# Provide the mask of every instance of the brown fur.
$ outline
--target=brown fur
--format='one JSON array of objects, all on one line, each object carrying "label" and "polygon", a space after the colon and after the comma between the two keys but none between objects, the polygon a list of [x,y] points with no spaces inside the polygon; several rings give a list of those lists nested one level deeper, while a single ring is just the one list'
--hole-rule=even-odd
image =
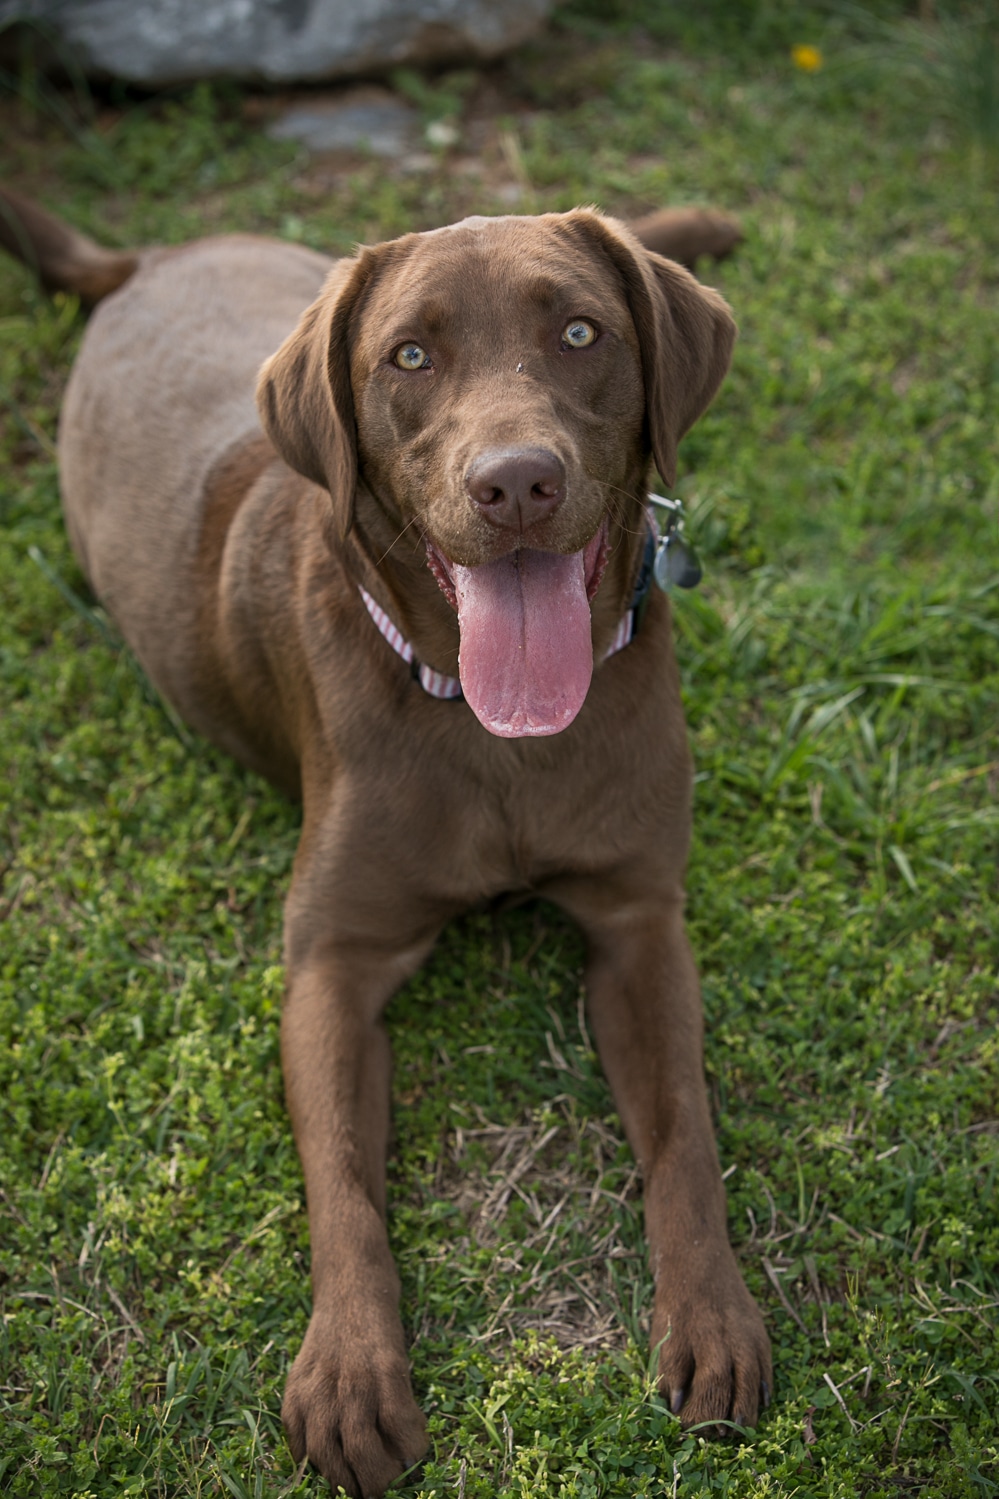
[{"label": "brown fur", "polygon": [[[381,1012],[457,911],[505,892],[540,893],[575,917],[588,940],[587,991],[593,1033],[645,1182],[646,1221],[656,1288],[652,1334],[662,1388],[687,1424],[730,1418],[752,1424],[771,1378],[768,1340],[727,1241],[724,1197],[704,1087],[699,982],[683,925],[683,881],[690,834],[691,773],[666,599],[656,593],[634,643],[598,667],[579,717],[558,736],[512,740],[490,736],[465,704],[429,698],[376,631],[357,594],[362,581],[431,666],[456,672],[458,621],[425,563],[423,534],[468,567],[500,557],[511,542],[469,499],[466,476],[477,455],[513,441],[554,451],[567,474],[563,501],[522,533],[523,544],[566,554],[582,547],[608,517],[611,559],[592,605],[594,660],[599,661],[633,589],[644,537],[643,494],[651,455],[670,481],[679,439],[710,401],[726,370],[735,329],[724,301],[612,220],[583,209],[569,214],[475,221],[365,249],[336,265],[304,249],[239,235],[141,255],[136,273],[94,314],[67,391],[59,441],[67,525],[82,565],[154,681],[196,728],[304,799],[303,830],[286,907],[283,1060],[289,1111],[305,1174],[312,1248],[313,1317],[288,1381],[283,1414],[292,1450],[356,1496],[377,1494],[425,1449],[425,1419],[413,1399],[384,1220],[390,1057]],[[593,348],[566,353],[557,340],[568,319],[583,315],[604,329]],[[400,372],[390,354],[405,339],[434,350],[434,371]],[[49,283],[62,250],[45,227],[35,254]]]},{"label": "brown fur", "polygon": [[138,258],[133,252],[116,252],[105,249],[10,189],[4,189],[0,196],[0,246],[16,258],[23,260],[34,270],[47,290],[67,289],[76,293],[87,306],[94,305],[122,285],[136,270]]},{"label": "brown fur", "polygon": [[657,211],[630,223],[631,230],[649,250],[677,261],[693,271],[703,256],[718,260],[728,256],[744,238],[738,220],[717,211],[700,208],[677,208]]}]

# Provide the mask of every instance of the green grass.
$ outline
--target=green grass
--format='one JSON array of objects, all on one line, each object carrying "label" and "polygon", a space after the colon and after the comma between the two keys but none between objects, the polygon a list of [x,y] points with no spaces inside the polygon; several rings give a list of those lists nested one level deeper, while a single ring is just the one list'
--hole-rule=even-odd
[{"label": "green grass", "polygon": [[[743,329],[733,373],[712,411],[684,444],[680,485],[707,568],[703,588],[676,603],[676,632],[699,780],[689,919],[705,985],[709,1081],[728,1186],[731,1234],[775,1342],[776,1398],[754,1437],[723,1444],[682,1433],[649,1384],[644,1340],[649,1296],[636,1177],[580,1014],[580,944],[548,907],[458,923],[392,1009],[397,1099],[390,1214],[418,1395],[431,1415],[432,1453],[400,1494],[623,1499],[676,1494],[973,1499],[999,1495],[999,858],[999,466],[994,439],[999,390],[997,169],[986,148],[970,152],[947,100],[927,94],[914,118],[906,78],[853,69],[835,15],[761,4],[741,50],[718,0],[721,47],[702,31],[679,50],[648,1],[601,26],[579,6],[558,31],[490,76],[504,138],[487,129],[478,179],[447,158],[407,176],[364,162],[336,176],[264,138],[258,102],[204,88],[166,101],[105,103],[67,132],[43,90],[0,106],[10,179],[111,243],[178,239],[221,227],[263,229],[332,248],[509,205],[513,165],[526,203],[547,209],[591,200],[621,214],[697,198],[740,213],[748,239],[712,279],[732,301]],[[0,1489],[15,1496],[268,1496],[323,1493],[315,1475],[296,1476],[277,1419],[283,1379],[307,1322],[308,1234],[279,1075],[280,913],[299,826],[295,808],[176,725],[88,600],[61,529],[52,443],[61,390],[82,325],[71,302],[41,298],[17,268],[0,266],[0,1027],[0,1400]],[[464,76],[439,84],[442,112],[474,117],[479,89]],[[828,67],[804,76],[786,56],[792,40],[823,46]]]}]

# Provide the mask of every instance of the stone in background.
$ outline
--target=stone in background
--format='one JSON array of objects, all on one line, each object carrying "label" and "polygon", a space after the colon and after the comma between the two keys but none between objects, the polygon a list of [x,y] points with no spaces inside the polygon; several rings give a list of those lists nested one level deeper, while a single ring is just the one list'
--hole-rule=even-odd
[{"label": "stone in background", "polygon": [[416,110],[387,91],[368,87],[348,90],[336,97],[304,95],[270,125],[268,132],[273,138],[299,140],[313,153],[340,152],[362,152],[386,158],[399,158],[416,145],[420,134],[420,119]]},{"label": "stone in background", "polygon": [[54,40],[57,54],[68,52],[87,74],[117,77],[131,83],[151,87],[221,77],[278,83],[321,80],[377,73],[402,65],[492,59],[517,45],[540,26],[554,0],[0,0],[0,28],[15,21],[39,23]]}]

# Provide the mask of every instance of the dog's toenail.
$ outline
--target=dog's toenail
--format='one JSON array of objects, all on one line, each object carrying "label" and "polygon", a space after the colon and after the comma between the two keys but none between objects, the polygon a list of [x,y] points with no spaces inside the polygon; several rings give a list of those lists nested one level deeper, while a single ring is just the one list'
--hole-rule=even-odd
[{"label": "dog's toenail", "polygon": [[675,1415],[679,1414],[683,1404],[685,1396],[685,1390],[681,1387],[671,1391],[670,1407],[673,1414]]}]

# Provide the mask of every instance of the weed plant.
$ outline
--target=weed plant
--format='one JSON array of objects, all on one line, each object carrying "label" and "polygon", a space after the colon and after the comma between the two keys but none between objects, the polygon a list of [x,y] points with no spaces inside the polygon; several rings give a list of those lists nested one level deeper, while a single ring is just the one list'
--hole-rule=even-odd
[{"label": "weed plant", "polygon": [[[732,300],[742,328],[731,380],[682,450],[681,492],[707,567],[701,590],[675,600],[675,628],[698,776],[689,919],[705,985],[708,1077],[727,1182],[731,1235],[775,1342],[776,1399],[756,1431],[722,1443],[680,1430],[649,1382],[639,1184],[585,1027],[577,935],[546,906],[459,922],[390,1010],[396,1062],[391,1218],[418,1394],[430,1414],[431,1456],[398,1487],[409,1499],[638,1499],[649,1496],[984,1499],[999,1492],[999,1040],[999,738],[997,185],[932,92],[914,117],[904,81],[794,70],[791,42],[837,47],[830,13],[784,7],[781,31],[678,50],[649,2],[609,26],[579,5],[542,41],[485,78],[421,83],[420,109],[472,121],[478,103],[501,117],[470,168],[461,146],[406,175],[371,161],[334,173],[265,138],[267,102],[205,87],[165,100],[101,102],[74,136],[50,113],[45,85],[0,107],[10,179],[109,243],[168,242],[227,227],[279,233],[333,250],[520,201],[554,209],[592,200],[626,216],[666,202],[708,201],[741,214],[747,238],[734,259],[705,275]],[[280,912],[298,831],[297,809],[190,734],[160,705],[84,587],[61,528],[53,442],[60,395],[83,324],[71,300],[42,298],[21,270],[0,267],[0,1028],[0,1327],[0,1490],[30,1499],[322,1494],[322,1481],[295,1471],[278,1426],[281,1386],[308,1319],[308,1234],[279,1074]]]}]

